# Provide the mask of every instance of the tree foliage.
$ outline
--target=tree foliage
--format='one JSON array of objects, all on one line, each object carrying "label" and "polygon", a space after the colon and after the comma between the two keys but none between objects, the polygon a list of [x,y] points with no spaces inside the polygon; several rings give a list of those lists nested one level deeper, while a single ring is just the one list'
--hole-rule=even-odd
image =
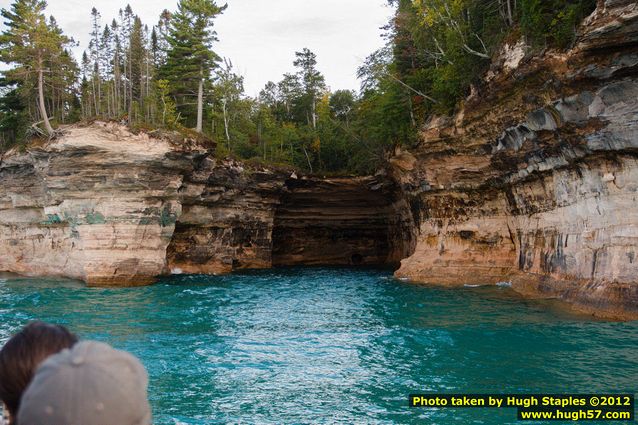
[{"label": "tree foliage", "polygon": [[[217,41],[216,33],[212,28],[215,17],[223,12],[227,6],[220,7],[212,0],[180,0],[177,12],[171,16],[168,26],[168,34],[166,38],[168,50],[165,64],[160,69],[160,76],[170,82],[171,94],[177,99],[177,106],[187,123],[196,125],[198,131],[202,131],[202,99],[204,86],[209,85],[211,72],[217,65],[219,57],[212,49],[213,42]],[[196,117],[198,122],[192,123],[192,117]]]},{"label": "tree foliage", "polygon": [[[68,49],[72,46],[72,40],[64,35],[53,17],[47,18],[44,13],[46,2],[41,0],[16,0],[9,9],[2,9],[0,13],[5,20],[5,30],[0,36],[0,61],[13,66],[4,72],[5,96],[9,96],[2,103],[5,110],[13,105],[18,109],[6,112],[2,120],[6,124],[12,122],[18,124],[26,118],[33,123],[43,123],[45,134],[52,135],[54,131],[51,121],[56,120],[64,123],[70,116],[75,105],[73,91],[77,74],[77,66]],[[9,143],[15,142],[19,136],[15,133],[9,136]],[[26,115],[20,118],[15,114]]]},{"label": "tree foliage", "polygon": [[101,13],[94,7],[90,14],[90,41],[78,67],[69,49],[73,42],[63,34],[54,19],[44,17],[45,2],[41,0],[15,0],[10,9],[1,9],[7,27],[0,37],[0,59],[11,66],[0,80],[0,131],[3,149],[23,139],[31,125],[42,120],[50,115],[53,125],[83,118],[114,120],[145,128],[161,127],[185,132],[190,127],[216,141],[219,155],[230,155],[270,164],[286,164],[313,173],[373,173],[398,146],[411,144],[417,140],[417,132],[433,114],[451,114],[481,76],[504,41],[522,38],[534,49],[567,48],[573,43],[578,22],[595,8],[595,0],[387,0],[396,11],[384,30],[385,46],[369,55],[356,72],[361,81],[361,91],[340,90],[330,91],[320,68],[320,57],[304,47],[291,58],[291,69],[276,82],[268,82],[255,99],[244,94],[244,78],[234,69],[231,59],[222,59],[213,51],[218,37],[214,29],[215,19],[227,8],[213,0],[180,0],[175,11],[163,10],[156,24],[148,27],[127,4],[110,23],[103,23]]}]

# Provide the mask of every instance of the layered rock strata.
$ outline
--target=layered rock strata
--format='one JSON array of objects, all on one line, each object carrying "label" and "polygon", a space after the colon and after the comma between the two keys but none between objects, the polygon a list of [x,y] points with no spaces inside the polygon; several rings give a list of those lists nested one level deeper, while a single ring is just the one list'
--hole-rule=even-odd
[{"label": "layered rock strata", "polygon": [[144,135],[135,136],[118,127],[95,126],[87,128],[73,128],[61,140],[44,147],[30,149],[27,153],[7,155],[0,166],[0,269],[30,275],[66,276],[83,280],[92,285],[141,285],[149,283],[165,269],[165,251],[172,238],[176,220],[183,210],[177,196],[185,173],[191,171],[191,154],[176,154],[168,142],[151,139]]},{"label": "layered rock strata", "polygon": [[514,65],[506,58],[489,72],[485,82],[453,118],[435,118],[423,132],[421,145],[411,153],[402,153],[413,161],[394,159],[394,174],[410,197],[419,227],[415,254],[404,261],[397,275],[416,281],[450,285],[509,282],[515,290],[531,296],[563,298],[579,310],[610,318],[638,318],[638,3],[631,1],[601,1],[595,13],[585,21],[576,48],[564,54],[548,52],[539,57],[519,57]]},{"label": "layered rock strata", "polygon": [[[409,253],[414,229],[406,201],[392,191],[397,187],[383,176],[368,179],[346,178],[327,180],[299,178],[291,173],[246,165],[236,161],[218,159],[204,149],[152,138],[145,134],[135,135],[119,125],[99,123],[86,127],[69,127],[59,140],[38,147],[32,146],[25,153],[9,152],[0,164],[0,270],[38,276],[62,276],[85,280],[89,285],[110,286],[142,285],[151,283],[160,275],[171,273],[217,274],[247,268],[269,268],[274,264],[285,265],[312,264],[336,265],[349,264],[380,265],[397,262]],[[293,211],[303,210],[308,228],[300,229],[294,222]],[[300,195],[300,187],[311,187],[308,199]]]},{"label": "layered rock strata", "polygon": [[405,199],[395,184],[383,176],[357,178],[291,179],[287,182],[287,191],[283,196],[277,210],[273,238],[273,264],[278,265],[360,265],[397,264],[412,252],[414,245],[414,224]]},{"label": "layered rock strata", "polygon": [[285,181],[289,174],[262,169],[250,169],[235,161],[226,161],[222,164],[217,160],[208,156],[200,160],[191,174],[187,175],[180,191],[182,209],[173,238],[168,248],[168,264],[172,273],[207,274],[227,273],[234,270],[250,268],[268,268],[272,266],[272,233],[276,209],[285,186]]}]

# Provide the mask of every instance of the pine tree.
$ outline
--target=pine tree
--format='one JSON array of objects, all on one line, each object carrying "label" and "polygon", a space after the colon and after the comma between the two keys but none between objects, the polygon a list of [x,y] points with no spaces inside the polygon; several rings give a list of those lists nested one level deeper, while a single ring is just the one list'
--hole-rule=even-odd
[{"label": "pine tree", "polygon": [[144,71],[143,84],[143,94],[145,118],[145,122],[153,122],[154,106],[152,102],[151,86],[151,82],[155,77],[156,72],[154,68],[155,66],[153,54],[153,48],[152,35],[149,31],[148,25],[144,25],[143,33],[144,49],[145,54],[143,60]]},{"label": "pine tree", "polygon": [[112,117],[115,112],[113,86],[113,82],[109,80],[113,73],[113,35],[109,26],[105,24],[100,41],[100,50],[101,68],[103,73],[104,85],[104,93],[106,97],[106,102],[107,116]]},{"label": "pine tree", "polygon": [[[88,51],[84,52],[82,63],[83,78],[80,86],[81,92],[79,105],[85,118],[100,116],[111,118],[119,118],[126,115],[129,124],[138,124],[144,122],[150,124],[157,124],[156,120],[158,111],[162,111],[167,99],[161,95],[157,79],[157,64],[162,56],[160,45],[166,41],[159,35],[153,26],[153,34],[134,13],[129,4],[124,9],[119,11],[119,20],[113,19],[110,25],[104,25],[96,42],[96,30],[100,16],[97,10],[92,11],[93,26]],[[165,28],[171,15],[164,10],[160,22]],[[163,113],[162,120],[167,115]]]},{"label": "pine tree", "polygon": [[317,62],[316,55],[305,47],[301,52],[296,52],[296,59],[293,64],[298,68],[298,76],[303,86],[304,94],[304,103],[306,103],[306,111],[310,114],[308,120],[314,129],[316,129],[317,119],[317,102],[321,95],[326,89],[325,80],[324,76],[316,69]]},{"label": "pine tree", "polygon": [[111,24],[111,31],[113,38],[113,55],[112,59],[113,79],[114,102],[115,108],[115,114],[118,115],[122,112],[121,99],[121,90],[122,82],[121,78],[122,68],[122,48],[120,36],[120,28],[116,20],[114,18]]},{"label": "pine tree", "polygon": [[23,96],[21,96],[18,87],[18,81],[13,81],[2,77],[0,80],[0,92],[4,94],[0,98],[0,133],[2,136],[2,142],[0,146],[0,151],[4,151],[19,141],[19,135],[25,128],[28,124],[26,121],[26,107]]},{"label": "pine tree", "polygon": [[65,36],[57,26],[51,27],[44,14],[47,2],[40,0],[16,0],[12,5],[10,10],[3,9],[0,13],[5,19],[6,30],[0,35],[0,61],[16,67],[3,72],[6,77],[17,81],[21,88],[27,92],[26,97],[32,97],[28,88],[37,86],[37,101],[39,112],[47,133],[53,136],[54,130],[50,122],[45,99],[45,72],[48,79],[53,79],[62,68],[61,61],[71,61],[70,55],[64,55],[65,47],[71,45],[72,40]]},{"label": "pine tree", "polygon": [[80,89],[81,91],[81,100],[83,115],[85,118],[91,116],[92,116],[92,95],[91,86],[89,82],[89,78],[91,74],[91,62],[88,55],[86,51],[84,51],[82,57],[81,64],[82,80]]},{"label": "pine tree", "polygon": [[[193,114],[197,116],[195,130],[202,133],[204,93],[204,86],[210,79],[211,70],[215,67],[219,58],[212,49],[213,42],[217,41],[216,34],[212,29],[214,18],[225,10],[226,6],[221,7],[217,6],[215,0],[180,0],[177,12],[172,16],[169,33],[167,39],[169,47],[166,62],[162,69],[162,78],[168,80],[173,94],[178,100],[178,108],[191,123]],[[197,104],[195,114],[189,106],[191,97],[197,95]]]},{"label": "pine tree", "polygon": [[153,28],[155,35],[155,39],[153,46],[154,62],[157,69],[161,68],[166,62],[167,53],[169,49],[168,38],[170,27],[170,23],[172,16],[171,12],[165,9],[161,14],[157,25]]},{"label": "pine tree", "polygon": [[122,44],[122,52],[123,62],[122,66],[123,70],[123,77],[122,92],[123,106],[128,111],[132,101],[131,97],[132,85],[131,71],[132,73],[131,63],[128,59],[131,57],[130,44],[131,35],[133,30],[134,18],[133,11],[129,3],[124,10],[119,10],[120,26],[120,33],[119,38]]},{"label": "pine tree", "polygon": [[96,115],[100,115],[101,111],[101,58],[100,31],[101,25],[100,23],[101,15],[94,6],[91,11],[91,23],[92,27],[91,36],[91,40],[89,46],[91,59],[93,63],[93,78],[92,76],[94,87],[94,102]]},{"label": "pine tree", "polygon": [[143,75],[145,52],[142,24],[140,18],[135,15],[129,42],[129,51],[127,59],[129,66],[129,107],[128,105],[129,120],[133,120],[134,109],[139,108],[142,103]]},{"label": "pine tree", "polygon": [[160,49],[159,44],[159,40],[158,36],[157,27],[153,26],[151,33],[150,44],[150,49],[154,66],[159,66]]},{"label": "pine tree", "polygon": [[283,76],[284,78],[278,84],[278,90],[281,102],[283,103],[285,110],[285,114],[284,121],[293,121],[294,118],[293,113],[293,106],[296,101],[302,94],[302,87],[300,82],[298,76],[294,74],[287,73]]},{"label": "pine tree", "polygon": [[[76,85],[79,69],[69,49],[63,46],[59,56],[54,60],[49,62],[49,68],[47,71],[47,79],[44,90],[47,107],[50,116],[63,123],[67,121],[68,115],[76,113],[77,99],[74,89]],[[63,36],[63,33],[56,20],[53,16],[50,16],[48,25],[51,32],[57,36]]]}]

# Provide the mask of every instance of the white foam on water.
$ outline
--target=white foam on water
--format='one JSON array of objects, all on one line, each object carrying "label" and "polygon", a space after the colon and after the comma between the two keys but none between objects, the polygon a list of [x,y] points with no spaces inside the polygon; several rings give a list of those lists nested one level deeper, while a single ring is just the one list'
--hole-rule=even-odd
[{"label": "white foam on water", "polygon": [[175,275],[179,275],[183,274],[183,270],[179,268],[173,268],[175,269],[171,269],[171,274]]},{"label": "white foam on water", "polygon": [[480,287],[485,285],[475,284],[464,284],[464,287],[469,288],[475,288]]},{"label": "white foam on water", "polygon": [[512,287],[512,283],[510,282],[498,282],[496,285],[500,287]]}]

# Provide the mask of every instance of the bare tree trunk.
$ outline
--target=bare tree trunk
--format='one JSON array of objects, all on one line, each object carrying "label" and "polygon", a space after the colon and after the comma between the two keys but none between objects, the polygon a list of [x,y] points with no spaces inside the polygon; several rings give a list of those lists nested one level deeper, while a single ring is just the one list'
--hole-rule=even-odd
[{"label": "bare tree trunk", "polygon": [[99,71],[99,67],[98,66],[96,74],[97,82],[98,93],[97,98],[97,102],[98,116],[101,112],[101,103],[102,99],[101,86],[101,79]]},{"label": "bare tree trunk", "polygon": [[162,125],[165,126],[166,124],[166,118],[167,106],[165,98],[164,94],[163,96],[162,94],[161,98],[163,106],[162,121]]},{"label": "bare tree trunk", "polygon": [[80,101],[81,115],[86,118],[87,114],[86,116],[85,100],[83,98],[83,96],[81,96]]},{"label": "bare tree trunk", "polygon": [[227,115],[226,103],[226,99],[222,99],[223,113],[224,123],[225,129],[225,133],[228,144],[229,149],[230,151],[230,142],[229,129],[229,125]]},{"label": "bare tree trunk", "polygon": [[139,115],[143,114],[143,117],[146,118],[146,112],[145,91],[145,84],[143,72],[141,72],[140,81],[140,90],[139,111]]},{"label": "bare tree trunk", "polygon": [[429,96],[417,90],[410,86],[391,74],[390,72],[386,72],[387,77],[388,76],[406,88],[413,92],[430,101],[434,103],[438,103],[436,100]]},{"label": "bare tree trunk", "polygon": [[111,117],[111,108],[110,93],[108,89],[108,84],[105,89],[106,105],[107,111],[106,111],[108,119],[109,118]]},{"label": "bare tree trunk", "polygon": [[146,58],[146,62],[145,89],[145,95],[144,100],[145,98],[146,114],[146,121],[151,122],[152,113],[151,108],[151,101],[147,102],[150,96],[150,56],[147,50]]},{"label": "bare tree trunk", "polygon": [[95,77],[93,76],[91,80],[93,90],[92,91],[93,102],[96,116],[99,115],[97,97],[97,93],[95,83]]},{"label": "bare tree trunk", "polygon": [[67,115],[66,111],[65,102],[63,98],[64,94],[62,92],[58,98],[58,110],[60,115],[60,119],[63,124],[65,124],[66,120],[66,115]]},{"label": "bare tree trunk", "polygon": [[45,128],[47,132],[50,136],[54,134],[54,130],[51,125],[48,116],[46,109],[44,96],[43,67],[42,59],[40,56],[38,63],[39,63],[38,76],[38,83],[39,103],[39,107],[42,118],[44,122]]},{"label": "bare tree trunk", "polygon": [[464,42],[463,47],[466,51],[467,52],[476,56],[486,59],[490,59],[490,56],[486,53],[482,53],[475,50],[471,48],[466,44]]},{"label": "bare tree trunk", "polygon": [[507,5],[507,9],[509,25],[512,26],[513,24],[513,17],[512,13],[511,0],[506,0]]},{"label": "bare tree trunk", "polygon": [[128,90],[127,86],[128,82],[128,64],[126,58],[123,58],[123,69],[124,75],[122,79],[121,77],[121,82],[120,86],[122,93],[121,97],[122,103],[122,112],[125,113],[128,108]]},{"label": "bare tree trunk", "polygon": [[317,130],[316,129],[316,125],[317,123],[316,116],[316,100],[313,96],[312,109],[312,121],[313,129]]},{"label": "bare tree trunk", "polygon": [[200,68],[200,77],[198,91],[197,115],[197,120],[196,131],[200,133],[202,132],[203,120],[203,86],[204,82],[203,75],[203,68]]},{"label": "bare tree trunk", "polygon": [[120,91],[121,85],[120,64],[120,60],[119,53],[116,49],[114,60],[114,65],[115,81],[114,85],[115,99],[115,113],[117,117],[121,112],[121,100]]},{"label": "bare tree trunk", "polygon": [[314,172],[313,169],[312,164],[310,160],[309,156],[305,147],[302,147],[303,150],[307,159],[308,165],[309,165],[310,173],[312,174]]},{"label": "bare tree trunk", "polygon": [[414,114],[412,97],[410,96],[408,96],[409,102],[409,111],[412,127],[416,127],[417,125],[416,120]]},{"label": "bare tree trunk", "polygon": [[128,120],[129,126],[132,122],[133,104],[133,94],[132,89],[133,91],[132,84],[133,86],[132,69],[131,45],[129,41],[128,56]]}]

